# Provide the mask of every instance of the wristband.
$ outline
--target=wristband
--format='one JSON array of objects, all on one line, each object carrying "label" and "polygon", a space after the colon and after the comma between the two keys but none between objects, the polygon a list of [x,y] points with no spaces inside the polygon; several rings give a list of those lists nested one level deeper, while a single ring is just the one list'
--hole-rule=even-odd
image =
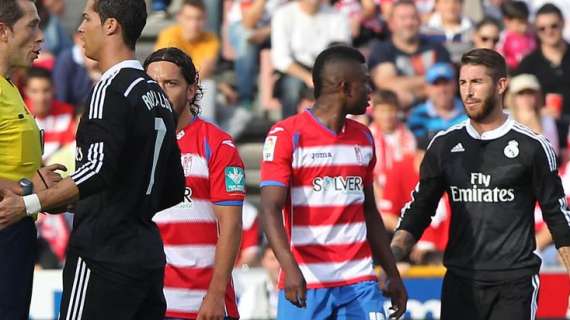
[{"label": "wristband", "polygon": [[32,195],[27,195],[23,197],[26,209],[26,213],[28,216],[32,216],[36,214],[41,211],[41,204],[37,195],[38,194],[30,194]]}]

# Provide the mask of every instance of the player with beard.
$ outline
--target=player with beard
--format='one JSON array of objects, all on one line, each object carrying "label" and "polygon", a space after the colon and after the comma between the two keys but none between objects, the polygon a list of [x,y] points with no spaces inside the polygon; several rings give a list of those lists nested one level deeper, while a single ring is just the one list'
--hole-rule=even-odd
[{"label": "player with beard", "polygon": [[459,85],[466,112],[470,119],[435,136],[428,148],[420,170],[420,181],[411,201],[405,208],[391,245],[395,257],[399,260],[404,258],[429,224],[442,193],[448,192],[452,213],[449,240],[444,256],[444,263],[447,269],[442,288],[441,319],[535,319],[539,284],[538,272],[542,261],[533,252],[536,246],[534,234],[534,208],[537,200],[541,207],[543,215],[566,267],[570,271],[570,213],[558,173],[555,153],[547,140],[509,117],[503,110],[503,95],[507,87],[505,59],[494,51],[487,49],[475,49],[463,55],[461,62]]}]

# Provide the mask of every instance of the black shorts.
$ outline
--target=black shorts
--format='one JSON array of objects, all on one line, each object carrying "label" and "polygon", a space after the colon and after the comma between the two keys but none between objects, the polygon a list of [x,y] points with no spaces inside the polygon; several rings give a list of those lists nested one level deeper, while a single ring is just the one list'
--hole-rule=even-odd
[{"label": "black shorts", "polygon": [[98,265],[88,263],[80,257],[69,253],[63,272],[63,294],[59,316],[59,320],[110,320],[114,319],[129,320],[163,320],[166,309],[166,303],[163,292],[163,284],[164,272],[163,268],[152,271],[142,280],[129,279],[104,270]]},{"label": "black shorts", "polygon": [[24,218],[16,223],[0,231],[0,320],[27,320],[29,317],[29,310],[32,292],[34,266],[35,264],[37,252],[37,233],[34,221],[30,218]]},{"label": "black shorts", "polygon": [[511,319],[524,320],[529,319],[534,320],[536,315],[538,303],[539,275],[534,275],[512,280],[499,282],[486,282],[460,277],[447,271],[443,283],[441,301],[441,320],[457,319],[466,320],[498,320]]}]

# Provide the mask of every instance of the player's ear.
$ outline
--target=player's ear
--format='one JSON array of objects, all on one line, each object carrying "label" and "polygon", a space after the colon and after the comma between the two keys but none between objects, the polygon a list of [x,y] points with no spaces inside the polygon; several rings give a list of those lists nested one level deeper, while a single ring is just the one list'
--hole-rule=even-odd
[{"label": "player's ear", "polygon": [[503,95],[507,89],[508,81],[506,77],[502,77],[497,80],[497,84],[496,89],[497,87],[497,93]]},{"label": "player's ear", "polygon": [[11,28],[6,24],[2,22],[0,22],[0,41],[3,42],[8,42],[10,33],[12,32]]},{"label": "player's ear", "polygon": [[107,35],[108,36],[114,34],[118,32],[120,32],[120,26],[116,18],[107,18],[103,24],[103,30],[106,36]]},{"label": "player's ear", "polygon": [[197,91],[198,91],[197,84],[193,84],[193,85],[188,86],[186,93],[186,98],[189,102],[193,100],[195,95],[196,95]]}]

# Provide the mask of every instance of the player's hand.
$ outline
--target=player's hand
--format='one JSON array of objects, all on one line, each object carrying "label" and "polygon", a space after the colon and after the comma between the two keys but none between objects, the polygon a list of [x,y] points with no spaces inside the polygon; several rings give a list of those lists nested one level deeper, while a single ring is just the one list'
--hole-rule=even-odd
[{"label": "player's hand", "polygon": [[26,211],[24,202],[23,198],[8,190],[3,192],[3,198],[0,202],[0,230],[5,228],[19,221],[26,216]]},{"label": "player's hand", "polygon": [[380,281],[382,291],[384,295],[391,298],[392,307],[389,309],[395,311],[389,315],[389,319],[399,319],[406,311],[407,301],[408,299],[407,292],[400,277],[398,276],[396,277],[387,277]]},{"label": "player's hand", "polygon": [[285,270],[285,293],[286,299],[296,306],[302,308],[306,307],[306,282],[298,266],[295,268],[291,268],[291,270]]},{"label": "player's hand", "polygon": [[63,179],[60,174],[56,172],[58,170],[67,171],[66,167],[60,164],[51,164],[53,165],[46,166],[39,169],[34,176],[32,180],[34,187],[34,192],[36,193],[47,188],[51,187]]},{"label": "player's hand", "polygon": [[204,299],[201,305],[198,313],[197,320],[223,320],[225,316],[225,294],[218,295],[216,294],[207,294]]}]

